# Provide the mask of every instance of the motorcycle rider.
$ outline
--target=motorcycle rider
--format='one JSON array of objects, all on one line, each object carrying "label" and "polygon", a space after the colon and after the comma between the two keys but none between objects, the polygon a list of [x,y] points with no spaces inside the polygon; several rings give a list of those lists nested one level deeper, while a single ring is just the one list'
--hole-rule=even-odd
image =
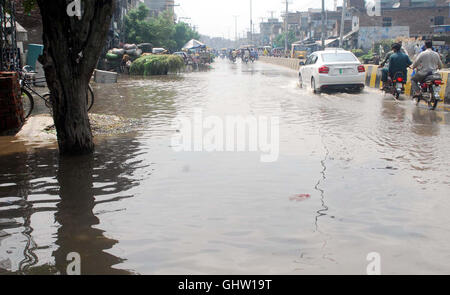
[{"label": "motorcycle rider", "polygon": [[386,83],[388,79],[388,75],[393,78],[396,73],[401,72],[406,82],[407,74],[407,69],[412,63],[408,55],[407,55],[401,51],[401,44],[397,43],[394,43],[391,48],[393,53],[389,56],[389,66],[382,69],[382,76],[383,88]]},{"label": "motorcycle rider", "polygon": [[412,78],[412,89],[413,97],[417,97],[421,93],[419,88],[418,83],[421,83],[429,76],[437,73],[438,70],[443,68],[443,64],[439,55],[437,52],[433,51],[432,41],[430,40],[425,42],[426,50],[420,53],[417,57],[412,66],[413,69],[416,69],[416,73]]},{"label": "motorcycle rider", "polygon": [[[379,68],[385,67],[386,63],[387,65],[392,54],[394,54],[394,51],[392,49],[392,45],[391,47],[391,51],[387,53],[387,54],[385,58],[381,64],[380,64]],[[401,52],[407,55],[409,55],[408,54],[404,48],[402,46],[402,41],[398,42],[391,45],[397,44],[399,44],[401,48]]]},{"label": "motorcycle rider", "polygon": [[247,48],[245,49],[244,50],[242,56],[242,60],[246,61],[245,60],[248,62],[250,58],[250,52],[248,48]]}]

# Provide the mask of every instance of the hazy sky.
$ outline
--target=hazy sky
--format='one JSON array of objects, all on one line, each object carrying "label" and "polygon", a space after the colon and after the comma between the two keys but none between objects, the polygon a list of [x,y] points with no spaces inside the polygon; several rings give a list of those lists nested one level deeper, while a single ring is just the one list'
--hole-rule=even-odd
[{"label": "hazy sky", "polygon": [[[190,17],[190,20],[182,19],[181,20],[196,26],[201,34],[235,39],[235,23],[233,15],[238,15],[238,34],[242,35],[244,30],[248,30],[250,26],[250,0],[176,0],[175,3],[180,5],[180,7],[176,7],[175,11],[178,17]],[[263,16],[266,20],[270,15],[270,11],[274,11],[274,16],[279,17],[281,12],[285,10],[284,0],[253,0],[253,22],[255,25],[255,30],[259,32],[259,23]],[[289,0],[290,4],[289,11],[304,11],[310,8],[321,8],[321,0]],[[332,9],[334,5],[334,0],[324,0],[328,9]],[[342,0],[338,0],[338,5],[342,5]]]}]

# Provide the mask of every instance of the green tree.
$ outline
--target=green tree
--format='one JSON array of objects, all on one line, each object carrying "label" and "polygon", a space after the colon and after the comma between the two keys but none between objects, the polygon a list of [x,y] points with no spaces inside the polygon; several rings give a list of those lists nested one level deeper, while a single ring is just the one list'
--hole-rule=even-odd
[{"label": "green tree", "polygon": [[156,47],[161,47],[175,51],[180,50],[185,43],[192,39],[198,39],[200,35],[187,24],[182,22],[176,23],[173,20],[173,15],[168,11],[163,13],[156,17],[149,17],[150,11],[143,3],[138,8],[131,10],[125,19],[125,25],[126,43],[151,43]]},{"label": "green tree", "polygon": [[198,32],[194,30],[187,24],[183,22],[180,22],[176,24],[175,29],[175,33],[173,37],[177,45],[177,49],[181,49],[189,40],[194,39],[200,39],[200,36]]},{"label": "green tree", "polygon": [[130,11],[125,17],[125,31],[126,39],[128,43],[137,43],[135,44],[144,43],[149,43],[156,38],[153,32],[155,31],[152,23],[147,20],[149,16],[150,11],[145,4],[141,4],[138,8]]},{"label": "green tree", "polygon": [[[275,37],[274,43],[274,47],[285,47],[285,39],[286,33],[281,33]],[[294,43],[296,40],[295,32],[293,31],[289,31],[288,34],[288,51],[291,47],[292,43]]]}]

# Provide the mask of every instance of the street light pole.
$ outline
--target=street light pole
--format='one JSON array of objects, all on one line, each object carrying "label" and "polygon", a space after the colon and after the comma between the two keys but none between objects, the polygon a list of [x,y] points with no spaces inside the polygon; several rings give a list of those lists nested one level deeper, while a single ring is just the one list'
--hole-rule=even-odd
[{"label": "street light pole", "polygon": [[325,0],[322,0],[322,37],[321,35],[322,43],[322,48],[325,48]]},{"label": "street light pole", "polygon": [[238,36],[237,25],[237,20],[239,16],[235,15],[233,16],[235,19],[235,41],[237,45],[238,40]]},{"label": "street light pole", "polygon": [[285,55],[287,54],[288,48],[288,14],[289,4],[288,0],[285,0],[286,7],[285,18]]},{"label": "street light pole", "polygon": [[343,45],[343,40],[345,27],[345,23],[346,7],[346,0],[343,0],[342,15],[341,21],[340,34],[340,38],[339,45],[342,49]]},{"label": "street light pole", "polygon": [[253,27],[252,12],[253,7],[252,6],[252,0],[250,0],[250,42],[252,45],[253,39]]}]

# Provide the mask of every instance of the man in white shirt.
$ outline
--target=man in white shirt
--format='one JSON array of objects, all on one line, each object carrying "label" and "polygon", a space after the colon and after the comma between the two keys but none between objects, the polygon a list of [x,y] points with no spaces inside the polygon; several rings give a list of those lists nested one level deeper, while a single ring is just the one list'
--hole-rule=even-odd
[{"label": "man in white shirt", "polygon": [[438,53],[433,51],[432,46],[432,41],[427,41],[425,44],[426,50],[420,53],[417,57],[412,66],[413,69],[416,69],[416,73],[412,79],[412,92],[415,98],[419,94],[420,90],[418,84],[422,82],[430,75],[435,74],[438,70],[443,68],[443,64],[440,57]]}]

